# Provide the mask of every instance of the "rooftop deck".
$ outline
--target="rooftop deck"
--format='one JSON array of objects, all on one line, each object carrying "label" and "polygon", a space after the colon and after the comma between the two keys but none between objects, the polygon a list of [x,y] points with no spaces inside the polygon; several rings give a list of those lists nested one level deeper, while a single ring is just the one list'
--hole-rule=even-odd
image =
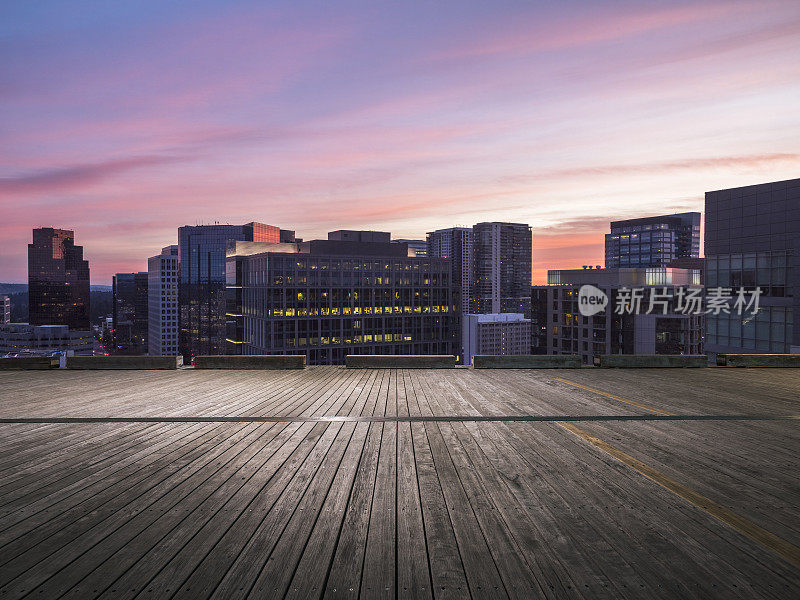
[{"label": "rooftop deck", "polygon": [[0,598],[240,598],[341,598],[795,598],[800,597],[800,369],[770,369],[474,371],[351,370],[313,366],[303,371],[82,371],[0,372]]}]

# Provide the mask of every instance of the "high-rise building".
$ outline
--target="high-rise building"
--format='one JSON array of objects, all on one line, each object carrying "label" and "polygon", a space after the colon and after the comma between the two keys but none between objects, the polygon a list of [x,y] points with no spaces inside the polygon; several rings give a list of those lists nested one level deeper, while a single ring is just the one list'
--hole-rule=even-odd
[{"label": "high-rise building", "polygon": [[[454,307],[448,260],[426,257],[410,257],[405,247],[385,241],[356,241],[361,237],[349,235],[344,239],[318,240],[293,244],[231,243],[228,258],[229,296],[229,341],[231,353],[252,354],[306,354],[308,364],[342,364],[347,354],[455,354]],[[372,240],[367,234],[363,239]]]},{"label": "high-rise building", "polygon": [[530,353],[536,355],[548,354],[547,342],[548,324],[549,326],[548,313],[548,286],[532,286],[531,311],[531,349]]},{"label": "high-rise building", "polygon": [[452,227],[427,233],[427,256],[448,259],[451,267],[451,280],[458,297],[461,308],[461,315],[470,313],[470,300],[472,296],[473,262],[472,228],[463,227]]},{"label": "high-rise building", "polygon": [[49,228],[38,228],[33,230],[33,243],[28,245],[29,308],[29,325],[67,325],[70,330],[90,331],[90,286],[88,261],[83,259],[83,247],[74,245],[74,231]]},{"label": "high-rise building", "polygon": [[116,273],[112,279],[113,304],[112,311],[113,345],[112,351],[116,354],[123,354],[142,355],[147,353],[148,347],[147,339],[148,331],[148,272],[139,272],[137,273]]},{"label": "high-rise building", "polygon": [[[595,356],[611,354],[703,354],[703,315],[679,311],[677,306],[678,288],[701,288],[699,270],[658,267],[643,269],[621,268],[615,269],[548,270],[548,286],[534,286],[534,297],[538,304],[532,308],[535,314],[547,313],[546,331],[538,332],[537,339],[546,338],[547,354],[561,354],[580,355],[584,364],[591,364]],[[583,315],[578,305],[581,287],[588,284],[605,294],[608,301],[604,308],[592,315]],[[635,289],[641,289],[640,311],[617,313],[619,293],[631,293]],[[656,309],[648,314],[651,297]]]},{"label": "high-rise building", "polygon": [[735,297],[737,288],[749,290],[760,288],[759,311],[755,316],[746,311],[740,316],[737,310],[707,316],[706,347],[710,354],[723,353],[800,353],[800,234],[800,179],[789,180],[707,192],[705,196],[706,225],[705,230],[705,250],[706,260],[705,283],[709,292],[715,288],[730,288]]},{"label": "high-rise building", "polygon": [[500,313],[498,314],[471,314],[463,315],[463,330],[464,364],[468,365],[472,364],[472,357],[476,355],[526,355],[530,353],[531,331],[531,320],[527,319],[520,313]]},{"label": "high-rise building", "polygon": [[225,261],[227,241],[251,241],[277,243],[295,239],[292,231],[256,222],[252,222],[245,225],[216,225],[186,226],[178,228],[178,259],[180,263],[179,301],[180,307],[179,351],[188,362],[195,355],[224,354],[226,334]]},{"label": "high-rise building", "polygon": [[402,243],[406,244],[409,249],[413,250],[416,256],[421,257],[427,256],[427,240],[411,239],[396,239],[391,242],[394,243]]},{"label": "high-rise building", "polygon": [[699,258],[701,213],[697,212],[690,212],[633,219],[611,222],[611,233],[605,235],[605,268],[622,268],[666,267],[674,259],[686,257]]},{"label": "high-rise building", "polygon": [[178,355],[178,340],[179,336],[178,319],[178,287],[179,269],[178,248],[177,244],[162,248],[161,254],[148,258],[148,354],[156,356],[171,356]]},{"label": "high-rise building", "polygon": [[490,222],[476,224],[473,228],[473,292],[470,313],[522,313],[529,319],[531,312],[531,290],[532,238],[531,227],[526,224]]},{"label": "high-rise building", "polygon": [[11,322],[11,300],[8,295],[0,296],[0,323],[4,324]]}]

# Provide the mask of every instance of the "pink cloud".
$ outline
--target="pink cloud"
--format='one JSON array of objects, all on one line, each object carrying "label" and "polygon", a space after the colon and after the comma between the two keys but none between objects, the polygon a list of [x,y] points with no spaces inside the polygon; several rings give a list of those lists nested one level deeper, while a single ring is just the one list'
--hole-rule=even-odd
[{"label": "pink cloud", "polygon": [[91,186],[100,181],[133,170],[173,163],[181,159],[165,156],[141,156],[128,158],[114,159],[99,163],[80,165],[58,168],[17,176],[0,178],[0,196],[9,196],[22,193],[33,193],[55,191],[61,192],[72,189],[84,189]]},{"label": "pink cloud", "polygon": [[[666,28],[706,21],[763,8],[763,3],[742,3],[719,2],[711,4],[701,4],[639,10],[624,13],[606,10],[604,14],[579,17],[572,15],[556,23],[537,23],[535,18],[524,18],[503,28],[483,28],[492,33],[476,40],[474,34],[454,47],[434,54],[431,60],[452,60],[497,55],[521,55],[544,51],[559,50],[626,38]],[[496,29],[502,29],[502,34],[495,34]],[[523,31],[512,31],[521,26]]]}]

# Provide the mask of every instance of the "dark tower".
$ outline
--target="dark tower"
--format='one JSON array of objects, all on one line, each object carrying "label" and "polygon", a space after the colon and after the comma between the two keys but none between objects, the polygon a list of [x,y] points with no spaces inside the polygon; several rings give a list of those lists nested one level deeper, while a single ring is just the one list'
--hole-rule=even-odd
[{"label": "dark tower", "polygon": [[90,282],[88,261],[83,259],[83,247],[74,245],[74,231],[49,228],[33,229],[33,243],[28,245],[29,307],[29,324],[34,325],[66,325],[72,330],[90,330]]}]

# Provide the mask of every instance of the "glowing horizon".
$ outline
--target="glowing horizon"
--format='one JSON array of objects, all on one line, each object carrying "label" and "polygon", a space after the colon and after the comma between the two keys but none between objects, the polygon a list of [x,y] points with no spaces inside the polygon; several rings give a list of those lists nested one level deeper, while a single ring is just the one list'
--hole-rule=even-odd
[{"label": "glowing horizon", "polygon": [[800,3],[776,1],[566,3],[497,2],[481,7],[458,2],[382,7],[357,1],[321,7],[313,3],[198,2],[189,13],[168,2],[91,3],[79,11],[61,3],[20,3],[0,8],[4,62],[0,68],[3,147],[0,151],[0,237],[0,282],[27,281],[27,248],[33,227],[71,228],[90,263],[93,284],[108,284],[113,273],[146,270],[146,259],[177,240],[177,227],[198,223],[259,221],[295,231],[306,240],[336,229],[389,230],[395,238],[424,238],[426,231],[486,221],[525,222],[533,227],[534,283],[545,281],[547,269],[603,264],[603,237],[611,220],[702,209],[705,191],[797,177],[800,170],[800,121],[797,117],[800,83]]}]

